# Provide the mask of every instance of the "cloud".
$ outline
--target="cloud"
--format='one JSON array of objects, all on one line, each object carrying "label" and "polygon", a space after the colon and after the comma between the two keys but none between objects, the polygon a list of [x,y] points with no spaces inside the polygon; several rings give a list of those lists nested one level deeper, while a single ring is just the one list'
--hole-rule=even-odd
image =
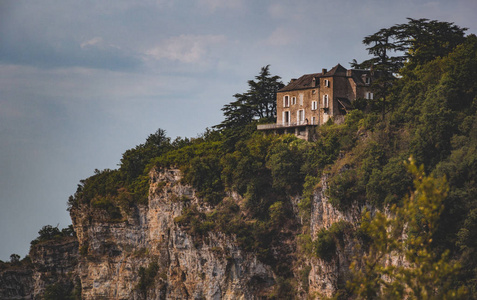
[{"label": "cloud", "polygon": [[272,18],[284,18],[288,15],[289,15],[290,10],[282,4],[278,3],[274,2],[276,3],[272,3],[268,8],[268,12]]},{"label": "cloud", "polygon": [[71,39],[59,39],[52,41],[34,39],[22,41],[21,43],[14,40],[10,40],[0,46],[0,63],[9,64],[14,64],[44,68],[83,67],[96,69],[119,70],[131,70],[136,68],[142,63],[136,53],[122,49],[111,44],[106,44],[102,38],[97,37],[83,42],[81,42]]},{"label": "cloud", "polygon": [[162,60],[164,59],[173,61],[177,61],[185,63],[196,63],[201,61],[208,56],[210,49],[218,45],[223,44],[226,40],[225,36],[221,35],[181,35],[179,36],[173,37],[167,40],[158,46],[146,51],[146,55],[156,60]]},{"label": "cloud", "polygon": [[198,3],[199,7],[201,7],[205,8],[210,12],[212,13],[220,9],[238,9],[242,7],[243,5],[243,1],[241,0],[226,0],[228,1],[220,0],[199,0]]},{"label": "cloud", "polygon": [[80,47],[83,48],[83,49],[88,47],[89,46],[94,46],[105,43],[101,37],[95,37],[91,39],[80,44]]},{"label": "cloud", "polygon": [[283,46],[288,45],[294,42],[297,36],[293,29],[290,28],[280,27],[273,31],[265,41],[265,44],[273,46]]}]

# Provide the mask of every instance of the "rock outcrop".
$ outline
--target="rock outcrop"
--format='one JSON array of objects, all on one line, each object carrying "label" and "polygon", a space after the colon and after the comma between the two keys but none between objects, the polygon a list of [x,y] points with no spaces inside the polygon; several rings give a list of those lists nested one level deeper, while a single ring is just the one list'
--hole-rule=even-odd
[{"label": "rock outcrop", "polygon": [[33,280],[33,271],[30,266],[11,266],[6,269],[0,271],[0,299],[30,299],[33,292],[34,281]]},{"label": "rock outcrop", "polygon": [[[283,279],[274,267],[261,261],[256,254],[242,250],[235,236],[213,230],[197,237],[176,222],[183,214],[185,208],[194,206],[203,214],[213,209],[199,199],[192,188],[181,183],[179,170],[153,170],[150,175],[151,180],[148,204],[135,206],[121,213],[128,216],[121,220],[111,220],[107,212],[88,205],[81,205],[70,210],[76,236],[43,242],[33,246],[30,253],[33,268],[10,269],[0,272],[0,299],[40,298],[47,288],[55,285],[66,286],[70,292],[75,291],[77,297],[81,291],[81,299],[258,299],[271,295]],[[349,276],[350,259],[354,253],[354,241],[345,235],[333,258],[327,261],[310,255],[298,260],[295,253],[290,262],[295,278],[301,277],[298,298],[330,296],[343,287]],[[355,224],[359,220],[360,208],[354,207],[346,214],[339,212],[330,205],[326,197],[326,178],[323,178],[319,189],[315,191],[311,205],[310,232],[312,239],[316,239],[321,230],[330,228],[335,222],[344,221]],[[299,214],[296,206],[301,197],[296,197],[291,201],[295,207],[296,218]],[[240,196],[233,194],[230,198],[240,203]],[[286,242],[288,249],[294,249],[298,246]],[[308,271],[302,276],[304,267]],[[296,244],[297,240],[289,240]]]},{"label": "rock outcrop", "polygon": [[[350,277],[349,269],[351,260],[355,254],[355,240],[344,234],[342,244],[336,250],[336,254],[331,261],[327,261],[317,258],[309,258],[308,263],[311,267],[309,275],[309,293],[329,297],[335,294],[338,290],[342,289]],[[320,188],[316,190],[313,196],[312,206],[310,220],[310,226],[311,236],[313,240],[317,239],[319,232],[324,229],[328,229],[334,224],[338,222],[343,221],[350,225],[358,224],[361,213],[361,208],[355,205],[345,213],[338,210],[331,205],[326,195],[327,183],[327,178],[325,175],[321,181]]]},{"label": "rock outcrop", "polygon": [[[253,254],[242,251],[232,236],[211,232],[199,239],[180,228],[173,219],[181,215],[184,206],[196,204],[203,213],[210,209],[200,202],[191,188],[181,184],[178,170],[159,171],[152,172],[149,202],[147,206],[140,206],[123,222],[112,223],[88,207],[80,207],[72,211],[72,219],[78,239],[80,252],[78,267],[78,273],[81,279],[83,299],[107,298],[112,299],[201,299],[253,299],[268,291],[274,283],[274,275],[270,267],[262,263]],[[157,271],[157,275],[149,281],[146,277],[147,269],[154,267]]]},{"label": "rock outcrop", "polygon": [[78,243],[75,237],[60,237],[50,240],[39,242],[33,245],[30,250],[29,257],[21,262],[14,263],[10,263],[4,270],[0,270],[0,299],[40,299],[47,288],[56,288],[55,292],[62,291],[67,293],[72,291],[75,286],[80,287],[77,274],[78,258]]}]

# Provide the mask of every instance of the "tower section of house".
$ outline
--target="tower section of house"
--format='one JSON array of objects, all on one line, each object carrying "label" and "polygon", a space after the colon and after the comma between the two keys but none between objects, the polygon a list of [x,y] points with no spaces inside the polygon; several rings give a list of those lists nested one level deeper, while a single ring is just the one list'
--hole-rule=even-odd
[{"label": "tower section of house", "polygon": [[321,73],[306,74],[297,79],[292,79],[289,84],[277,92],[277,120],[276,124],[267,124],[258,126],[258,130],[268,131],[272,131],[276,133],[293,133],[301,138],[308,139],[310,130],[313,126],[322,125],[332,118],[335,123],[340,123],[344,121],[344,116],[349,109],[352,102],[359,98],[363,98],[372,99],[373,97],[370,87],[372,81],[371,72],[367,70],[348,70],[339,64],[329,70],[323,68]]}]

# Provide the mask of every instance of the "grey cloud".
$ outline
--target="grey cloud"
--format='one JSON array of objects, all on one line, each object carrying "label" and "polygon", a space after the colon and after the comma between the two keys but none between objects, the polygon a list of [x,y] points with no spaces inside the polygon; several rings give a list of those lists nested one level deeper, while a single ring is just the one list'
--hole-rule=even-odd
[{"label": "grey cloud", "polygon": [[79,42],[71,40],[58,40],[53,42],[39,41],[35,40],[31,41],[24,41],[20,43],[15,39],[7,39],[3,40],[0,46],[0,62],[7,64],[13,64],[28,65],[46,68],[69,67],[82,67],[113,70],[132,70],[141,65],[141,59],[133,54],[127,53],[118,48],[112,47],[100,48],[93,45],[83,48]]}]

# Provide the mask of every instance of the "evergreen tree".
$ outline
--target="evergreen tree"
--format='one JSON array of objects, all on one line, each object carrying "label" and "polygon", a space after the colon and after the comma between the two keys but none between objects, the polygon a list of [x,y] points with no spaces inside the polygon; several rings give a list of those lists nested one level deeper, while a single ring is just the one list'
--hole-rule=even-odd
[{"label": "evergreen tree", "polygon": [[404,65],[409,69],[433,60],[438,57],[443,57],[450,53],[458,45],[465,41],[464,33],[468,28],[462,28],[452,23],[425,19],[416,19],[408,18],[408,24],[399,24],[386,28],[381,29],[377,32],[364,38],[363,42],[372,58],[359,63],[355,59],[351,64],[352,68],[366,69],[370,69],[376,79],[372,85],[377,99],[381,99],[381,105],[383,120],[386,113],[386,98],[395,78],[395,74],[400,73]]},{"label": "evergreen tree", "polygon": [[256,76],[254,80],[248,80],[249,90],[243,94],[238,93],[233,96],[236,100],[226,105],[221,109],[224,113],[225,119],[222,123],[213,127],[220,129],[229,129],[240,128],[255,120],[265,119],[270,122],[274,122],[276,115],[276,92],[285,85],[280,81],[281,77],[277,76],[272,76],[269,71],[269,65],[261,68],[260,74]]}]

